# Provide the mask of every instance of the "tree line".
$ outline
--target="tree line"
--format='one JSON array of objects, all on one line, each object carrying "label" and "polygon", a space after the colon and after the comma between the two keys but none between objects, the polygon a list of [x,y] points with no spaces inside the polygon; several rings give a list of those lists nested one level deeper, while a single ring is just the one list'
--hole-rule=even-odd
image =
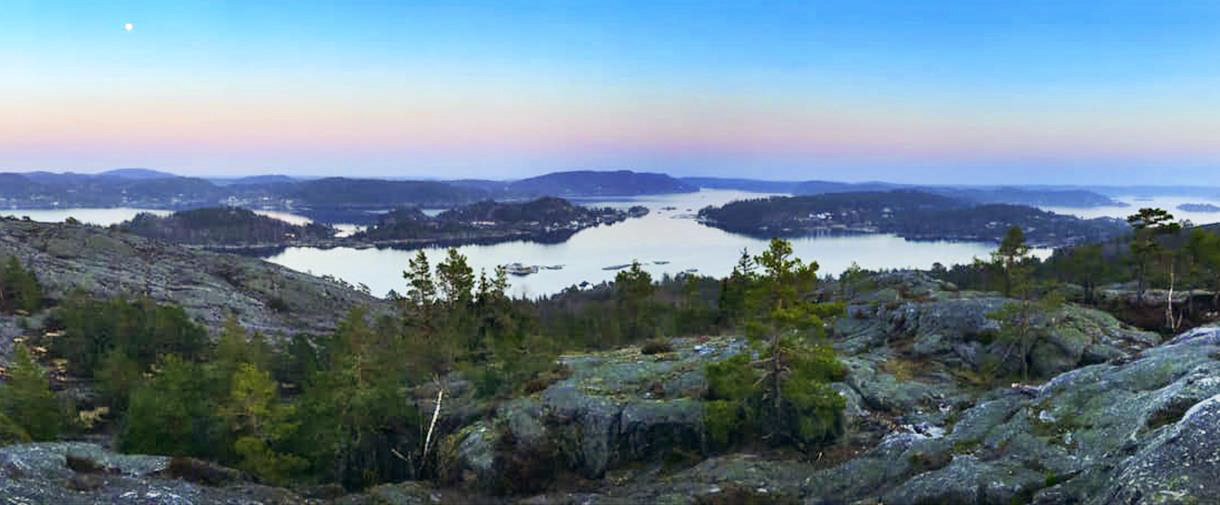
[{"label": "tree line", "polygon": [[[1142,326],[1173,332],[1181,330],[1188,319],[1201,323],[1208,313],[1220,309],[1220,237],[1215,226],[1198,226],[1179,220],[1163,209],[1144,208],[1126,218],[1132,233],[1115,239],[1057,249],[1045,261],[1027,253],[1028,248],[1020,254],[1013,254],[1012,230],[999,249],[1010,251],[1002,261],[976,260],[973,264],[933,267],[932,274],[965,288],[996,291],[1010,294],[1014,291],[1013,272],[1022,271],[1041,293],[1053,289],[1079,302],[1104,308],[1119,314],[1140,315]],[[1100,288],[1109,285],[1120,285],[1129,296],[1103,298]],[[1201,303],[1195,290],[1209,293]],[[1149,295],[1150,289],[1159,289],[1156,299]],[[1185,305],[1179,302],[1185,292]],[[1065,291],[1070,285],[1079,288]],[[1150,306],[1159,312],[1149,313]]]},{"label": "tree line", "polygon": [[[404,270],[404,293],[391,295],[392,313],[353,310],[329,336],[298,335],[275,343],[244,330],[234,316],[212,337],[180,307],[141,298],[98,299],[72,292],[47,310],[45,335],[18,348],[0,391],[0,441],[52,440],[84,431],[79,410],[108,412],[106,426],[124,452],[198,457],[241,469],[268,483],[338,483],[347,488],[438,476],[437,452],[427,448],[432,414],[420,408],[449,377],[464,377],[480,401],[492,402],[540,390],[566,373],[555,358],[561,352],[612,348],[664,340],[659,337],[739,330],[749,333],[750,350],[725,365],[708,365],[708,424],[719,449],[762,441],[811,449],[834,440],[842,431],[843,400],[827,385],[845,374],[825,339],[827,323],[843,307],[811,299],[818,265],[793,258],[790,244],[777,240],[757,258],[745,254],[734,275],[720,281],[691,275],[656,281],[637,263],[619,273],[613,283],[588,292],[569,292],[535,302],[510,298],[505,269],[476,273],[455,249],[433,266],[421,251]],[[86,381],[97,394],[91,400],[73,405],[54,393],[44,362],[60,382]]]}]

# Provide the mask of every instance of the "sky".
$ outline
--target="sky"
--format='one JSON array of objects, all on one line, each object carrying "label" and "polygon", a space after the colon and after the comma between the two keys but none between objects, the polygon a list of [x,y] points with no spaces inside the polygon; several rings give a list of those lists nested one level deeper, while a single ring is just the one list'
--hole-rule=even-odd
[{"label": "sky", "polygon": [[514,1],[107,1],[5,0],[0,21],[0,171],[98,171],[121,167],[144,167],[192,175],[221,176],[260,174],[515,178],[557,170],[624,169],[695,175],[780,179],[879,180],[921,183],[1220,184],[1220,2],[1160,0],[749,1]]}]

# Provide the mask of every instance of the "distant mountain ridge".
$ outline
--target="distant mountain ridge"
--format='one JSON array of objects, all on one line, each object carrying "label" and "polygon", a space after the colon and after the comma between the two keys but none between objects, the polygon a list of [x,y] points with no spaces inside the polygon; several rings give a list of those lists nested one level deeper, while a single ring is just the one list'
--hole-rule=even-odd
[{"label": "distant mountain ridge", "polygon": [[[95,174],[38,172],[20,173],[0,173],[0,208],[111,207],[123,206],[173,210],[224,205],[301,210],[327,222],[355,217],[367,219],[362,210],[407,206],[448,208],[484,200],[524,200],[548,196],[573,198],[626,197],[694,192],[702,188],[778,194],[809,195],[863,191],[918,190],[977,202],[1076,208],[1126,205],[1111,197],[1116,194],[1142,194],[1181,193],[1190,188],[1025,185],[1019,186],[938,186],[902,184],[879,181],[853,183],[822,180],[778,181],[743,178],[691,177],[676,178],[663,173],[589,170],[558,172],[514,180],[456,179],[416,180],[342,177],[312,178],[273,174],[228,178],[186,177],[144,168],[123,168]],[[1220,197],[1220,188],[1193,188],[1190,193]]]},{"label": "distant mountain ridge", "polygon": [[101,177],[115,177],[127,179],[141,180],[171,178],[180,177],[175,174],[142,168],[123,168],[102,172],[97,175]]},{"label": "distant mountain ridge", "polygon": [[663,174],[626,171],[601,172],[591,171],[558,172],[524,179],[507,181],[473,180],[397,180],[339,177],[300,179],[279,175],[207,179],[181,176],[147,169],[125,168],[94,174],[36,172],[21,174],[0,172],[0,208],[115,207],[121,206],[175,210],[222,205],[300,209],[315,217],[328,216],[342,218],[359,217],[364,211],[409,206],[429,208],[449,208],[485,200],[523,200],[549,196],[576,197],[632,196],[694,192],[699,188]]},{"label": "distant mountain ridge", "polygon": [[766,181],[745,179],[695,178],[682,178],[683,181],[706,188],[739,190],[772,193],[785,193],[795,195],[813,195],[850,192],[890,191],[900,189],[913,190],[959,198],[980,203],[996,203],[1037,206],[1049,206],[1075,208],[1087,208],[1103,206],[1125,206],[1127,205],[1106,195],[1080,188],[993,186],[945,186],[900,184],[876,181],[853,183],[818,180],[802,181]]},{"label": "distant mountain ridge", "polygon": [[665,174],[621,170],[612,172],[584,171],[557,172],[510,182],[508,188],[510,192],[540,196],[633,196],[697,192],[699,188]]}]

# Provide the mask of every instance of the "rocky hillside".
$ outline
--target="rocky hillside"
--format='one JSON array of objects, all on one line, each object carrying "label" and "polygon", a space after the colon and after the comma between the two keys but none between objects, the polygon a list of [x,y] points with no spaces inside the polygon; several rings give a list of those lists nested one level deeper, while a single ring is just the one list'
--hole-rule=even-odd
[{"label": "rocky hillside", "polygon": [[[29,502],[236,503],[452,503],[609,504],[642,503],[703,504],[729,503],[992,504],[1095,504],[1214,503],[1220,501],[1216,453],[1220,448],[1220,327],[1198,328],[1165,342],[1091,309],[1067,305],[1050,315],[1053,324],[1029,355],[1032,379],[1026,384],[987,380],[987,370],[1018,370],[1020,363],[997,337],[998,324],[986,315],[1009,300],[986,294],[962,291],[920,275],[903,273],[878,276],[849,296],[849,314],[837,322],[833,341],[850,370],[846,380],[834,386],[847,401],[847,437],[810,460],[764,448],[724,453],[712,445],[705,427],[703,365],[749,351],[742,339],[730,336],[672,339],[672,350],[646,355],[638,348],[562,356],[565,372],[528,395],[497,404],[476,400],[469,383],[454,375],[439,382],[446,390],[438,452],[439,485],[410,482],[376,487],[359,494],[339,496],[335,490],[307,488],[289,490],[260,486],[239,473],[186,460],[116,455],[94,445],[74,443],[21,445],[0,449],[0,494]],[[435,398],[435,384],[417,391],[420,399]]]},{"label": "rocky hillside", "polygon": [[355,306],[379,307],[383,302],[344,285],[300,273],[253,258],[195,250],[118,231],[83,225],[47,224],[0,218],[0,256],[15,256],[37,273],[49,296],[58,298],[77,288],[93,296],[147,295],[155,300],[180,304],[196,319],[210,328],[217,329],[230,314],[237,315],[241,323],[249,329],[274,334],[330,331],[340,317]]}]

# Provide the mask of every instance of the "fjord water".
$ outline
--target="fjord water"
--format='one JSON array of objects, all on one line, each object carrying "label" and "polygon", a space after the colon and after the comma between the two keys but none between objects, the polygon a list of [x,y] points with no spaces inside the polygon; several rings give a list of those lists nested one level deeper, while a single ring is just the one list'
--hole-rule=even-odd
[{"label": "fjord water", "polygon": [[[736,191],[706,190],[695,193],[606,200],[584,200],[581,204],[624,208],[641,204],[651,209],[650,215],[620,223],[583,230],[561,244],[545,244],[523,241],[458,247],[475,269],[491,271],[498,265],[520,262],[527,265],[564,266],[557,270],[541,269],[537,274],[511,278],[513,295],[533,297],[555,293],[583,282],[596,283],[612,280],[617,272],[604,268],[639,260],[653,276],[674,275],[694,268],[701,275],[720,277],[728,274],[744,249],[757,254],[767,246],[765,240],[729,233],[697,223],[694,214],[702,207],[769,195]],[[975,257],[986,258],[995,244],[959,242],[912,242],[893,235],[862,235],[858,236],[821,236],[793,239],[794,252],[803,259],[819,262],[821,274],[839,274],[854,262],[865,268],[928,268],[937,262],[947,265],[972,261]],[[393,249],[313,248],[292,247],[265,259],[302,272],[337,277],[353,284],[366,284],[374,295],[382,296],[392,289],[403,293],[406,285],[400,274],[417,251]],[[36,221],[59,222],[71,216],[84,223],[104,226],[123,222],[146,209],[116,209],[76,208],[44,210],[0,210],[0,215],[28,216]],[[256,212],[301,225],[310,219],[286,212],[261,211]],[[443,260],[445,248],[429,248],[424,250],[432,263]],[[1113,213],[1131,212],[1138,207],[1106,208]],[[357,229],[352,225],[336,225],[346,235]],[[1160,202],[1132,202],[1136,204],[1154,205]],[[170,211],[149,210],[160,215]]]},{"label": "fjord water", "polygon": [[[564,265],[560,270],[543,269],[533,275],[511,278],[513,295],[532,297],[551,294],[582,282],[597,283],[614,279],[616,272],[604,268],[639,260],[654,277],[696,269],[699,274],[720,277],[729,274],[744,248],[755,254],[765,249],[767,241],[721,231],[698,223],[693,216],[703,206],[722,204],[732,200],[765,196],[757,193],[706,190],[697,193],[634,198],[611,201],[583,201],[586,205],[624,207],[641,204],[651,209],[649,216],[580,231],[562,244],[547,244],[519,241],[490,245],[470,245],[457,248],[477,271],[515,262],[531,265]],[[854,262],[865,268],[927,268],[936,262],[947,264],[970,262],[976,257],[986,257],[995,246],[991,244],[952,242],[914,242],[890,235],[808,237],[793,240],[794,251],[801,259],[818,261],[821,273],[839,274]],[[400,274],[417,251],[389,249],[337,249],[289,248],[267,260],[301,271],[334,276],[355,284],[366,284],[374,295],[383,295],[392,289],[402,293],[406,285]],[[445,249],[431,248],[424,250],[433,263],[443,259]]]},{"label": "fjord water", "polygon": [[1198,203],[1220,205],[1220,200],[1201,197],[1161,196],[1150,198],[1139,198],[1128,196],[1121,196],[1114,199],[1127,204],[1127,206],[1107,206],[1086,208],[1044,207],[1044,209],[1060,214],[1071,215],[1087,219],[1102,217],[1124,218],[1129,215],[1136,213],[1141,208],[1160,208],[1169,211],[1176,219],[1187,220],[1199,225],[1215,223],[1220,222],[1220,212],[1194,212],[1184,211],[1178,208],[1182,204]]}]

